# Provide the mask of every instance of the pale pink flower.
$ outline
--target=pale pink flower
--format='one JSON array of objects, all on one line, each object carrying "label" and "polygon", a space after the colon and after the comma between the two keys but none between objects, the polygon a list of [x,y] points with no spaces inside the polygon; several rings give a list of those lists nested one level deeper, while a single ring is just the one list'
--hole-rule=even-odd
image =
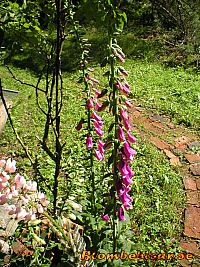
[{"label": "pale pink flower", "polygon": [[5,171],[9,173],[14,173],[16,169],[16,161],[15,160],[11,161],[10,157],[6,162],[6,164]]},{"label": "pale pink flower", "polygon": [[26,181],[24,177],[18,174],[14,177],[14,181],[16,184],[17,188],[21,189],[23,187],[26,185]]},{"label": "pale pink flower", "polygon": [[38,213],[43,213],[44,211],[44,210],[41,204],[37,204]]}]

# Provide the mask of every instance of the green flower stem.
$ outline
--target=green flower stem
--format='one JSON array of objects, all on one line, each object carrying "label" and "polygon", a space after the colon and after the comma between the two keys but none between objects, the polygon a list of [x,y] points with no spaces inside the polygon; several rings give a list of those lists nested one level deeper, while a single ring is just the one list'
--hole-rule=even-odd
[{"label": "green flower stem", "polygon": [[[118,122],[118,103],[117,99],[118,97],[116,87],[114,86],[115,78],[115,63],[114,59],[112,55],[112,45],[113,39],[110,35],[109,37],[110,49],[110,69],[111,73],[110,80],[110,86],[112,91],[113,97],[113,107],[114,125],[114,141],[113,160],[113,165],[114,171],[113,178],[114,188],[115,186],[115,182],[117,179],[117,175],[116,171],[117,167],[118,144],[117,134]],[[116,214],[117,210],[116,199],[116,191],[114,192],[113,203],[113,253],[115,253],[117,245],[117,241],[116,224]]]},{"label": "green flower stem", "polygon": [[[85,67],[85,60],[86,62],[84,51],[84,47],[82,44],[82,42],[79,33],[78,28],[76,25],[75,21],[74,20],[73,13],[71,10],[70,15],[71,19],[74,29],[77,39],[79,43],[80,48],[82,52],[82,58],[81,58],[84,65],[82,68],[82,72],[84,80],[85,90],[85,91],[87,95],[86,102],[86,106],[87,104],[87,100],[90,96],[91,93],[89,89],[87,80],[85,76],[86,76]],[[94,177],[95,179],[94,166],[94,152],[93,148],[89,151],[90,155],[89,157],[90,159],[90,175],[92,191],[91,196],[92,201],[91,205],[93,214],[96,214],[95,197],[95,182]],[[89,108],[88,107],[87,114],[88,133],[90,136],[91,134],[91,112]]]}]

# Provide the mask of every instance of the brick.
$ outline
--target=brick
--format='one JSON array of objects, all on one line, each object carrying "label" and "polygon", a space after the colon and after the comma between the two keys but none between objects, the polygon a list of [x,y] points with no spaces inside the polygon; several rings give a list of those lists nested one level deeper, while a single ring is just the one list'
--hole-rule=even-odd
[{"label": "brick", "polygon": [[170,150],[164,149],[164,152],[169,159],[170,157],[170,159],[175,157],[177,156],[173,154]]},{"label": "brick", "polygon": [[184,250],[196,256],[199,255],[200,255],[200,251],[196,242],[191,240],[192,241],[187,242],[185,241],[181,241],[180,243],[180,247]]},{"label": "brick", "polygon": [[171,123],[169,123],[168,126],[170,129],[174,129],[175,127],[175,125]]},{"label": "brick", "polygon": [[176,149],[179,151],[185,151],[187,148],[188,147],[184,144],[177,145],[176,143]]},{"label": "brick", "polygon": [[145,129],[150,131],[156,134],[162,134],[163,130],[155,127],[154,128],[153,123],[147,123],[145,122],[143,126]]},{"label": "brick", "polygon": [[152,125],[160,129],[164,130],[165,129],[164,125],[160,122],[154,122],[153,120]]},{"label": "brick", "polygon": [[187,198],[187,203],[190,204],[195,205],[200,207],[200,196],[198,191],[196,190],[194,191],[188,191],[186,192]]},{"label": "brick", "polygon": [[192,140],[186,136],[182,136],[180,137],[179,137],[175,139],[176,145],[176,146],[183,145],[184,145],[190,142]]},{"label": "brick", "polygon": [[188,176],[183,178],[184,185],[186,190],[197,190],[197,186],[196,181],[195,179],[190,177],[191,176]]},{"label": "brick", "polygon": [[169,150],[171,146],[167,143],[163,141],[157,137],[150,137],[150,139],[149,139],[151,143],[152,143],[158,148],[162,150],[167,149]]},{"label": "brick", "polygon": [[184,233],[186,236],[195,238],[200,239],[200,208],[198,207],[193,206],[189,206],[185,211],[185,218],[184,229]]},{"label": "brick", "polygon": [[191,171],[193,175],[198,176],[200,176],[200,164],[191,164],[190,167],[190,171]]},{"label": "brick", "polygon": [[176,157],[171,158],[170,161],[171,165],[176,166],[181,166],[181,164],[179,159],[180,158],[176,156]]},{"label": "brick", "polygon": [[188,163],[198,163],[199,162],[200,164],[200,155],[198,154],[185,154],[185,158],[190,162]]}]

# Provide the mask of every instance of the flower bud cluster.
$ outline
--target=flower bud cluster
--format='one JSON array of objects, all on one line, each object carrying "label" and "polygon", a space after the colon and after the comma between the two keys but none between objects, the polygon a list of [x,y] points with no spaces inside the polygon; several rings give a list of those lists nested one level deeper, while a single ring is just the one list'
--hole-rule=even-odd
[{"label": "flower bud cluster", "polygon": [[[98,141],[97,142],[97,147],[98,148],[94,149],[94,154],[96,158],[100,161],[104,160],[104,147],[105,143],[102,141],[103,135],[104,137],[104,132],[102,129],[104,123],[103,119],[99,116],[97,112],[101,111],[104,109],[104,105],[99,102],[99,97],[101,93],[96,87],[98,86],[99,82],[96,78],[92,77],[92,74],[88,74],[88,72],[93,74],[94,70],[95,69],[88,68],[86,73],[85,76],[85,81],[86,81],[89,93],[86,102],[85,109],[89,112],[90,128],[92,124],[95,132],[99,137]],[[91,133],[91,129],[90,129],[86,138],[86,146],[87,150],[89,150],[93,149],[93,139]],[[77,126],[76,129],[79,130],[81,129],[83,124],[86,121],[82,119]],[[85,67],[86,63],[82,66]]]},{"label": "flower bud cluster", "polygon": [[9,159],[7,160],[0,160],[0,205],[5,205],[5,209],[7,210],[10,215],[16,215],[16,219],[20,221],[21,220],[36,220],[36,213],[43,213],[44,209],[46,207],[47,203],[46,197],[44,193],[38,192],[37,187],[37,183],[31,180],[27,181],[24,177],[19,174],[14,174],[16,170],[16,161]]}]

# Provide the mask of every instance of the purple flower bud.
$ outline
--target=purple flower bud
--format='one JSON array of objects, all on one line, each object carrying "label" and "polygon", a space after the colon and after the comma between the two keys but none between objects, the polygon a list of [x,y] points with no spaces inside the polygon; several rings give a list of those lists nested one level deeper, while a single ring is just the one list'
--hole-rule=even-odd
[{"label": "purple flower bud", "polygon": [[94,124],[95,128],[102,128],[103,125],[103,121],[94,121]]},{"label": "purple flower bud", "polygon": [[128,120],[128,114],[126,110],[122,109],[120,109],[120,115],[122,120]]},{"label": "purple flower bud", "polygon": [[103,220],[107,221],[111,219],[110,218],[108,215],[103,215],[101,216]]},{"label": "purple flower bud", "polygon": [[86,141],[86,147],[88,150],[92,149],[93,145],[92,141],[92,137],[88,135]]},{"label": "purple flower bud", "polygon": [[95,132],[101,137],[103,137],[104,133],[105,132],[100,129],[101,128],[95,127]]},{"label": "purple flower bud", "polygon": [[122,207],[119,207],[118,214],[119,221],[125,221],[126,219],[124,215],[124,212]]},{"label": "purple flower bud", "polygon": [[123,120],[123,124],[125,128],[127,131],[131,129],[131,126],[128,119],[124,119],[126,120]]}]

